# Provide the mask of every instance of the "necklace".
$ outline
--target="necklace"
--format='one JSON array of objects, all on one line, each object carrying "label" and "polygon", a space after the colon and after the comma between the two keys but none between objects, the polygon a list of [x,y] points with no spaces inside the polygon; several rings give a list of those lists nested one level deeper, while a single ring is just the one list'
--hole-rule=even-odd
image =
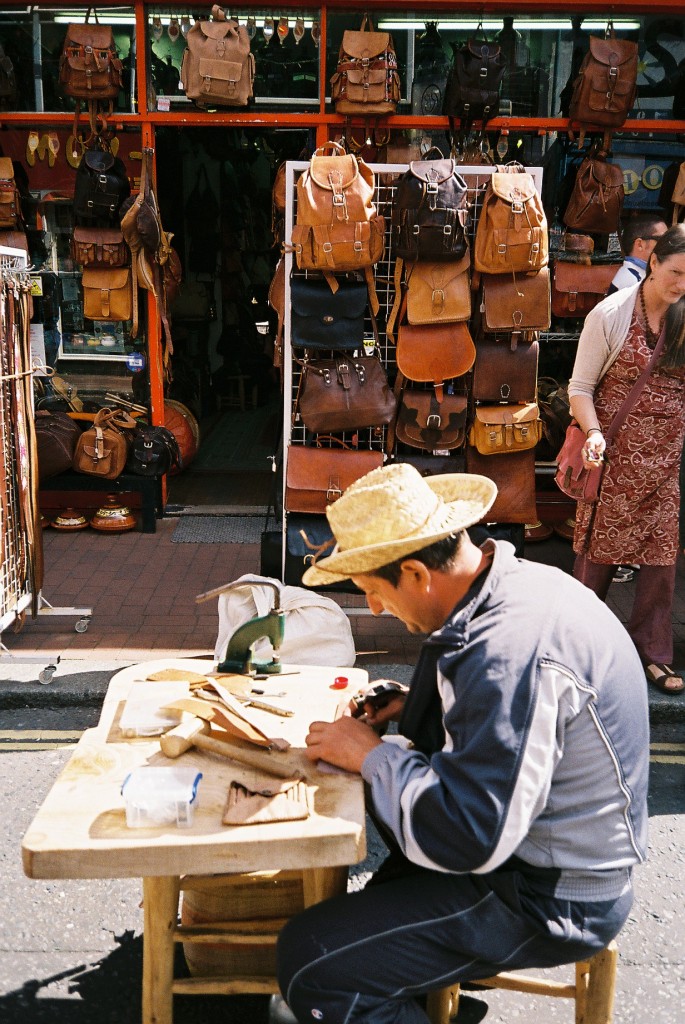
[{"label": "necklace", "polygon": [[654,349],[663,329],[666,314],[664,313],[660,319],[658,328],[655,332],[651,327],[647,313],[644,295],[644,285],[639,290],[641,309],[647,343],[650,349]]}]

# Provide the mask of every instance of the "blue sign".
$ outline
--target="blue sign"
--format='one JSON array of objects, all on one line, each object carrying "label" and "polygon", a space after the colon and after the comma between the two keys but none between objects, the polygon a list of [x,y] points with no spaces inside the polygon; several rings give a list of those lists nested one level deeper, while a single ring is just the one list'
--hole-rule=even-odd
[{"label": "blue sign", "polygon": [[143,370],[146,364],[146,358],[144,354],[140,352],[133,352],[127,357],[126,362],[128,369],[132,372]]}]

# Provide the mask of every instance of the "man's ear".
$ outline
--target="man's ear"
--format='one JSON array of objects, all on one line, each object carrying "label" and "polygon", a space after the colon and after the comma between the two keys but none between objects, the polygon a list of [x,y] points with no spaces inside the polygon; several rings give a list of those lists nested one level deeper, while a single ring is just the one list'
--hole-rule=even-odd
[{"label": "man's ear", "polygon": [[404,582],[417,585],[423,589],[430,584],[431,576],[430,571],[424,563],[417,559],[409,558],[402,561],[400,568],[401,574],[400,585]]}]

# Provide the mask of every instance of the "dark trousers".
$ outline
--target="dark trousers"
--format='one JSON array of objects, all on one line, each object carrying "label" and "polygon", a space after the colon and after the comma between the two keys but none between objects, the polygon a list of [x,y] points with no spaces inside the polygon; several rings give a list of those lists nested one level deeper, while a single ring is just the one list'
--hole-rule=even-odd
[{"label": "dark trousers", "polygon": [[[670,664],[673,658],[673,640],[672,613],[676,574],[675,564],[666,566],[642,565],[637,576],[633,607],[627,629],[644,663],[658,662]],[[586,555],[578,554],[574,564],[574,576],[604,601],[617,566],[591,562]]]},{"label": "dark trousers", "polygon": [[457,982],[489,976],[503,970],[554,966],[583,959],[601,950],[620,930],[632,905],[631,887],[618,899],[599,902],[582,902],[556,898],[518,870],[502,870],[486,875],[454,875],[414,868],[411,873],[314,905],[285,924],[278,941],[278,977],[283,997],[301,1024],[321,1021],[328,1024],[427,1024],[428,1018],[415,997]]}]

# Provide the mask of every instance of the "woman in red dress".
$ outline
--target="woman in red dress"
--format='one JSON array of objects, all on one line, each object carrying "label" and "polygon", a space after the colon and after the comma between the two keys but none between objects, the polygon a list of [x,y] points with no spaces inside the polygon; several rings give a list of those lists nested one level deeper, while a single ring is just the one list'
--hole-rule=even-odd
[{"label": "woman in red dress", "polygon": [[[685,426],[685,224],[671,227],[656,243],[643,283],[608,296],[588,315],[580,338],[569,393],[573,415],[587,436],[582,455],[587,466],[604,467],[599,501],[594,505],[579,502],[576,513],[574,574],[604,601],[617,564],[640,565],[633,608],[627,628],[644,663],[647,680],[667,694],[681,693],[685,685],[671,666],[673,658],[672,608],[678,547],[679,473]],[[665,341],[662,353],[608,450],[603,434],[647,364],[664,327]]]}]

